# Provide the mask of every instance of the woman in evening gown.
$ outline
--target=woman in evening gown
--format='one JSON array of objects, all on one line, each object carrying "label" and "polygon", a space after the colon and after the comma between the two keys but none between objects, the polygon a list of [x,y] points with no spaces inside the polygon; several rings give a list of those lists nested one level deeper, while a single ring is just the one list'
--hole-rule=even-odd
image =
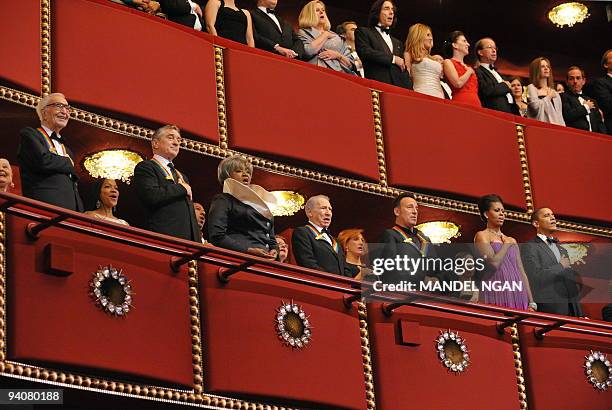
[{"label": "woman in evening gown", "polygon": [[477,233],[474,239],[475,245],[480,254],[495,270],[492,274],[484,276],[483,281],[492,284],[496,282],[501,286],[508,285],[512,286],[521,284],[519,290],[508,289],[488,290],[481,287],[479,294],[480,302],[517,309],[527,310],[537,310],[537,305],[534,303],[529,283],[522,264],[519,248],[515,239],[502,233],[501,228],[504,222],[504,207],[501,199],[498,195],[490,194],[481,198],[479,202],[479,209],[482,219],[486,221],[487,225],[485,229]]},{"label": "woman in evening gown", "polygon": [[464,57],[469,54],[469,44],[464,34],[460,31],[453,31],[445,42],[444,49],[446,59],[443,61],[443,69],[445,77],[452,90],[452,100],[477,107],[481,107],[481,103],[478,95],[478,81],[474,70],[463,62]]},{"label": "woman in evening gown", "polygon": [[440,98],[444,98],[444,94],[440,81],[442,74],[442,57],[438,55],[433,56],[430,54],[433,47],[433,37],[430,27],[423,24],[417,23],[410,27],[406,43],[404,55],[405,62],[413,81],[413,91]]},{"label": "woman in evening gown", "polygon": [[248,10],[237,8],[234,0],[208,0],[204,12],[207,32],[213,35],[222,37],[253,47],[255,46],[253,33],[251,16]]}]

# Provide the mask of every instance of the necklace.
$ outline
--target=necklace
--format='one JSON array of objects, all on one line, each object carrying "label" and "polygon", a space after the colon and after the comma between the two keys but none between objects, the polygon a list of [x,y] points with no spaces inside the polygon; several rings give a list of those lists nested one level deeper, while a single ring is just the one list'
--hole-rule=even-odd
[{"label": "necklace", "polygon": [[500,232],[497,232],[489,228],[487,228],[487,232],[488,231],[496,236],[501,237],[503,236],[503,234],[500,230]]}]

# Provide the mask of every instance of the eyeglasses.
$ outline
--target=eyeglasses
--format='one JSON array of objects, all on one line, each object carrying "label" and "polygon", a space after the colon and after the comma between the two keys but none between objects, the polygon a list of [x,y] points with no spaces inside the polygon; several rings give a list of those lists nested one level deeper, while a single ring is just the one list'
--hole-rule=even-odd
[{"label": "eyeglasses", "polygon": [[59,103],[53,103],[47,104],[44,108],[52,107],[60,111],[65,109],[65,110],[69,111],[73,108],[70,105],[61,103],[57,102]]},{"label": "eyeglasses", "polygon": [[489,49],[497,51],[499,50],[498,47],[494,46],[485,46],[481,48],[485,49]]}]

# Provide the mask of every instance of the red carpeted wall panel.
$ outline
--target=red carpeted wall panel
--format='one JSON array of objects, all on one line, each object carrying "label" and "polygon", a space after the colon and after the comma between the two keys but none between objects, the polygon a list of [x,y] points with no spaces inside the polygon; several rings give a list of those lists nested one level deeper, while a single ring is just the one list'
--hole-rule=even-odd
[{"label": "red carpeted wall panel", "polygon": [[379,177],[371,95],[371,90],[350,78],[346,79],[329,70],[319,69],[302,64],[291,64],[280,59],[236,49],[226,49],[224,54],[229,125],[229,139],[231,148],[267,153],[331,167],[371,180],[377,181]]},{"label": "red carpeted wall panel", "polygon": [[[8,352],[9,359],[27,363],[48,363],[60,369],[72,368],[85,369],[86,374],[112,373],[118,378],[137,381],[143,378],[157,380],[163,384],[193,386],[193,378],[188,286],[185,272],[174,274],[169,269],[169,256],[103,240],[57,228],[46,229],[37,241],[30,241],[25,234],[25,227],[30,220],[8,216],[7,276],[8,288],[7,294]],[[121,269],[131,282],[133,291],[133,308],[125,318],[113,318],[96,307],[89,293],[92,274],[101,266],[109,265]],[[50,243],[72,248],[74,272],[66,277],[47,275],[44,270],[44,248]]]},{"label": "red carpeted wall panel", "polygon": [[[228,284],[221,284],[217,278],[218,267],[200,264],[200,282],[205,374],[205,390],[215,394],[242,395],[262,397],[272,400],[297,401],[310,404],[317,408],[323,405],[339,408],[366,409],[365,385],[361,353],[359,321],[356,309],[347,310],[343,304],[342,294],[243,273],[233,275]],[[291,301],[303,307],[312,326],[312,340],[306,348],[299,350],[285,346],[279,339],[275,331],[276,310],[282,303]]]},{"label": "red carpeted wall panel", "polygon": [[530,173],[535,205],[537,207],[549,207],[559,216],[568,218],[577,217],[612,222],[612,207],[609,202],[612,197],[612,185],[609,180],[612,173],[612,140],[608,136],[557,127],[527,126],[525,132]]},{"label": "red carpeted wall panel", "polygon": [[585,358],[592,350],[601,351],[612,359],[612,345],[609,338],[553,330],[540,341],[535,338],[533,332],[533,327],[527,326],[519,326],[528,400],[530,409],[539,410],[555,409],[562,410],[584,409],[601,410],[606,410],[610,408],[610,391],[598,391],[587,381],[585,373]]},{"label": "red carpeted wall panel", "polygon": [[382,113],[389,185],[447,192],[477,198],[485,194],[494,193],[501,195],[506,204],[524,209],[526,205],[523,191],[521,169],[515,124],[480,110],[457,106],[450,102],[421,96],[399,95],[384,92],[382,96]]},{"label": "red carpeted wall panel", "polygon": [[107,2],[97,2],[82,0],[57,0],[52,2],[54,19],[53,32],[53,89],[64,93],[70,102],[86,104],[162,123],[176,124],[182,129],[211,141],[218,141],[214,52],[212,44],[205,39],[203,34],[185,30],[172,23]]},{"label": "red carpeted wall panel", "polygon": [[0,77],[22,86],[24,90],[40,94],[41,88],[40,13],[40,0],[20,0],[18,1],[0,1],[0,16],[2,16],[2,24],[0,24]]},{"label": "red carpeted wall panel", "polygon": [[[383,314],[379,304],[368,304],[368,323],[375,373],[376,398],[378,407],[384,409],[404,409],[425,407],[431,409],[473,409],[494,407],[498,409],[518,409],[519,404],[512,346],[509,335],[499,336],[495,328],[495,322],[481,319],[443,313],[412,307],[398,308],[390,318]],[[439,360],[436,340],[442,331],[448,329],[458,332],[466,343],[472,363],[462,374],[453,374]],[[418,322],[420,346],[404,345],[399,343],[399,320]]]}]

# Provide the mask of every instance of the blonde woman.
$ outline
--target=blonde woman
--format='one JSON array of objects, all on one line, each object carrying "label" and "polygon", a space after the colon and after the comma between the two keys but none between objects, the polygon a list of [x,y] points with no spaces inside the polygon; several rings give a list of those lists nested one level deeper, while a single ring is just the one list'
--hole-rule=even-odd
[{"label": "blonde woman", "polygon": [[562,102],[559,94],[554,88],[553,74],[550,62],[546,57],[539,57],[530,62],[529,71],[531,84],[527,86],[528,104],[528,117],[553,124],[565,126],[565,124],[562,113]]},{"label": "blonde woman", "polygon": [[305,60],[312,64],[332,69],[336,71],[342,71],[354,74],[354,61],[351,56],[351,52],[343,38],[330,30],[331,24],[327,16],[324,3],[318,0],[314,0],[306,4],[302,9],[299,16],[299,27],[298,36],[304,45],[305,53]]},{"label": "blonde woman", "polygon": [[433,56],[430,54],[433,47],[433,35],[430,27],[421,23],[417,23],[410,27],[407,38],[404,55],[404,59],[410,75],[413,81],[413,91],[440,98],[444,98],[444,93],[440,81],[442,74],[442,57],[438,55]]}]

